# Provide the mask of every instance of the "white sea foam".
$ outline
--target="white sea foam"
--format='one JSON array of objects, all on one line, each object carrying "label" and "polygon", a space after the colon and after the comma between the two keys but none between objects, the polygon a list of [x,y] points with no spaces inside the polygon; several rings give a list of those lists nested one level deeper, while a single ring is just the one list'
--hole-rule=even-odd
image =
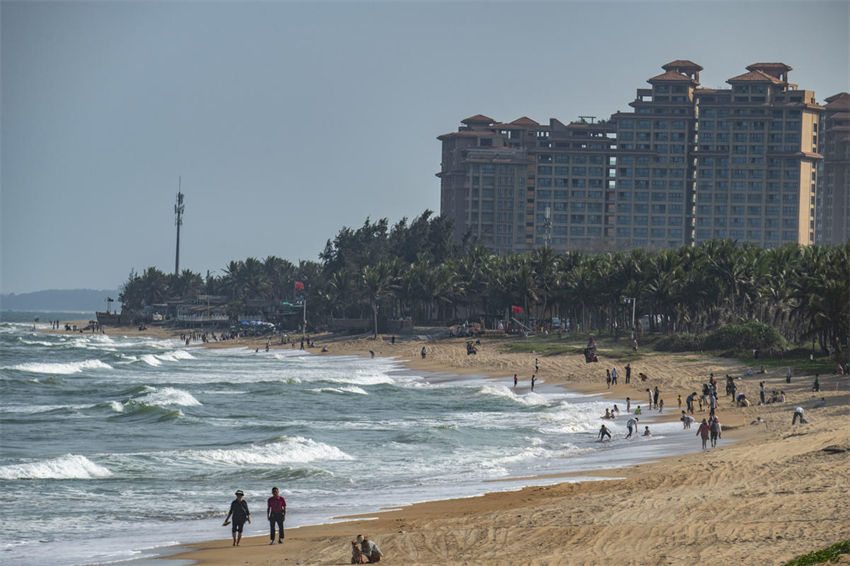
[{"label": "white sea foam", "polygon": [[182,350],[175,350],[173,351],[165,352],[160,354],[156,354],[155,357],[159,360],[163,361],[172,362],[177,361],[183,359],[196,359],[190,354]]},{"label": "white sea foam", "polygon": [[306,463],[322,460],[354,460],[351,456],[334,446],[301,437],[291,437],[283,440],[262,445],[251,445],[244,448],[197,451],[190,451],[188,455],[202,460],[233,465],[284,465],[294,463]]},{"label": "white sea foam", "polygon": [[20,364],[3,368],[7,369],[37,373],[54,374],[69,375],[83,372],[84,370],[97,369],[112,369],[111,366],[97,359],[94,359],[77,362],[57,363],[39,363],[35,362]]},{"label": "white sea foam", "polygon": [[154,367],[160,366],[162,362],[153,354],[148,354],[141,356],[140,360],[147,364]]},{"label": "white sea foam", "polygon": [[173,405],[186,406],[200,406],[201,404],[196,398],[186,391],[170,387],[165,387],[160,389],[154,388],[149,388],[150,392],[136,400],[148,405],[165,406]]},{"label": "white sea foam", "polygon": [[510,399],[519,403],[530,406],[535,405],[547,405],[551,402],[547,397],[533,392],[528,392],[521,395],[516,394],[511,388],[503,385],[488,384],[480,387],[478,391],[479,394],[488,395]]},{"label": "white sea foam", "polygon": [[124,411],[124,405],[118,401],[113,400],[108,404],[110,404],[110,408],[114,411],[119,413]]},{"label": "white sea foam", "polygon": [[352,393],[360,395],[368,395],[368,393],[363,389],[357,386],[342,386],[344,387],[332,388],[322,388],[310,389],[310,391],[322,393],[326,392],[333,393],[337,393],[341,394]]},{"label": "white sea foam", "polygon": [[[605,408],[610,406],[607,402],[596,402],[574,403],[563,401],[552,410],[540,416],[541,420],[546,424],[539,429],[544,433],[555,432],[561,433],[565,432],[570,433],[596,431],[602,422],[600,418],[604,415]],[[607,422],[610,429],[612,425],[616,426],[617,420]],[[627,419],[621,418],[621,423],[624,427]]]},{"label": "white sea foam", "polygon": [[0,467],[0,479],[10,480],[15,479],[91,479],[111,476],[112,472],[108,469],[93,462],[81,455],[68,454],[63,456],[42,461],[23,464],[9,465]]}]

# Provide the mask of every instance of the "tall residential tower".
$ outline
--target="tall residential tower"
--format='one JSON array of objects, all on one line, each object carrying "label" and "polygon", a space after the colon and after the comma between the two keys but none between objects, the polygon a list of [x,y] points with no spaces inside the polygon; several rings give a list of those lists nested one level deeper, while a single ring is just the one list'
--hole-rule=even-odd
[{"label": "tall residential tower", "polygon": [[[825,108],[816,103],[813,91],[801,90],[787,80],[790,67],[782,63],[755,63],[745,73],[728,79],[729,89],[700,88],[700,66],[688,60],[675,60],[661,67],[664,72],[647,80],[651,88],[638,89],[630,112],[615,112],[608,121],[587,117],[566,125],[552,118],[546,126],[524,117],[505,124],[480,114],[463,120],[459,131],[442,135],[441,212],[454,219],[456,242],[467,236],[500,253],[524,252],[547,243],[557,250],[578,249],[671,248],[717,238],[730,238],[768,248],[790,242],[806,245],[815,242],[816,203],[820,161],[818,131]],[[836,111],[830,123],[839,129],[848,114]],[[846,168],[833,174],[846,180]]]}]

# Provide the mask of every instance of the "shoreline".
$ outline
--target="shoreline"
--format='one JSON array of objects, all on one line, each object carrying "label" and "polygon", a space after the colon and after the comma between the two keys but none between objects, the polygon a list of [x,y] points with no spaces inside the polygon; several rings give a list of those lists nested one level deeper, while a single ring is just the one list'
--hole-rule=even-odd
[{"label": "shoreline", "polygon": [[[678,454],[620,469],[575,472],[584,478],[616,475],[618,480],[569,482],[565,475],[515,477],[508,481],[544,479],[552,483],[510,491],[496,491],[470,498],[429,501],[370,513],[335,518],[334,522],[290,529],[285,545],[269,547],[265,536],[247,537],[239,549],[232,549],[229,538],[179,545],[186,552],[164,556],[163,560],[190,560],[200,565],[347,564],[347,544],[360,531],[379,542],[389,564],[517,563],[508,556],[523,556],[519,562],[533,564],[569,564],[627,563],[632,564],[675,564],[702,558],[716,563],[777,564],[850,537],[850,510],[833,504],[843,498],[847,454],[823,451],[828,445],[850,450],[847,422],[848,380],[834,375],[821,378],[823,391],[816,395],[810,392],[811,376],[798,376],[787,386],[779,367],[766,374],[737,380],[750,399],[758,399],[756,384],[762,379],[788,393],[789,403],[731,410],[724,396],[718,413],[728,436],[736,441],[707,452]],[[326,342],[315,336],[318,347],[328,345],[328,354],[391,357],[412,370],[510,380],[518,372],[526,390],[536,354],[500,351],[508,339],[482,339],[479,356],[459,355],[465,339],[390,341],[340,338]],[[540,357],[539,385],[561,385],[580,393],[620,399],[628,395],[645,400],[640,386],[622,384],[608,390],[599,375],[610,364],[622,368],[623,362],[606,358],[600,347],[603,363],[586,365],[575,356]],[[708,373],[740,375],[744,366],[734,361],[701,356],[650,353],[632,366],[653,368],[650,378],[666,393],[678,395],[706,380]],[[811,424],[790,428],[791,413],[796,405],[804,406]],[[263,347],[265,339],[219,343],[218,347]],[[667,404],[664,421],[678,421],[675,396]],[[827,398],[827,408],[808,410],[819,396]],[[429,349],[425,360],[417,355],[422,344]],[[749,425],[761,416],[766,424]]]}]

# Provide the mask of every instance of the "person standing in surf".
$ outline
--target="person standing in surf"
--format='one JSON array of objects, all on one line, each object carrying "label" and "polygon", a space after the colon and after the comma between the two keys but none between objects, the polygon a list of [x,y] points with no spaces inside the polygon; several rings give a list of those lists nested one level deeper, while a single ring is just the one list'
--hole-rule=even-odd
[{"label": "person standing in surf", "polygon": [[270,536],[271,540],[270,544],[274,544],[275,536],[275,526],[277,526],[278,536],[278,544],[282,544],[282,539],[285,538],[284,533],[284,524],[286,513],[286,501],[279,493],[278,487],[272,487],[272,497],[268,498],[267,503],[267,517],[270,523]]},{"label": "person standing in surf", "polygon": [[246,521],[250,524],[251,520],[247,502],[243,499],[244,493],[241,489],[235,492],[236,498],[231,504],[230,509],[225,519],[224,525],[228,525],[232,516],[232,528],[233,546],[239,546],[241,541],[244,524]]}]

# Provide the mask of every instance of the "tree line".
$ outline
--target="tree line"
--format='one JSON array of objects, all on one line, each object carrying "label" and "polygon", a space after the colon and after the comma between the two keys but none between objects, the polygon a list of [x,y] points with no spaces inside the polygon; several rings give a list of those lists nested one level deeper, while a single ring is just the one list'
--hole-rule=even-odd
[{"label": "tree line", "polygon": [[[371,318],[376,334],[379,318],[410,318],[418,325],[446,324],[456,320],[491,321],[512,316],[543,321],[556,317],[570,322],[570,331],[617,331],[631,328],[633,299],[636,318],[647,320],[651,331],[663,333],[704,333],[726,325],[756,320],[773,326],[790,342],[815,341],[823,351],[841,351],[847,345],[850,320],[850,242],[840,246],[800,246],[793,244],[767,249],[728,240],[661,250],[634,249],[615,253],[587,253],[576,251],[557,253],[547,246],[525,254],[499,255],[467,240],[461,245],[451,244],[451,221],[428,211],[408,223],[406,218],[391,226],[386,219],[365,221],[360,228],[343,227],[326,245],[316,261],[293,262],[273,256],[228,262],[220,276],[206,276],[186,270],[175,276],[150,267],[140,274],[132,271],[120,295],[124,309],[134,310],[171,300],[191,300],[202,294],[227,296],[229,313],[243,313],[248,301],[284,302],[303,294],[310,305],[308,323],[318,329],[330,318]],[[304,289],[295,291],[295,281],[303,283]]]}]

